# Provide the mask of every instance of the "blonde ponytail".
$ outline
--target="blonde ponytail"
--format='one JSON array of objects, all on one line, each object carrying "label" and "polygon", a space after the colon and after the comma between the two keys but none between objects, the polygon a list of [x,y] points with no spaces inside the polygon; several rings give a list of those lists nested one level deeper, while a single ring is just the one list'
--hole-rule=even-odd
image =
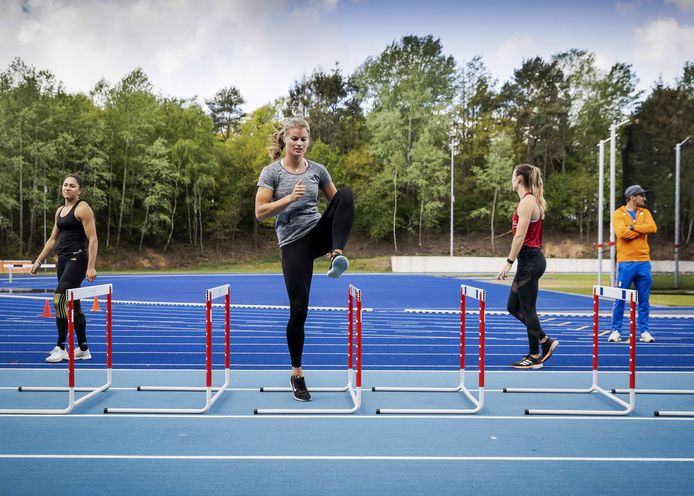
[{"label": "blonde ponytail", "polygon": [[541,219],[545,217],[546,203],[544,196],[543,181],[541,171],[538,167],[527,164],[519,164],[514,170],[514,174],[522,177],[525,185],[529,191],[535,198],[540,210]]},{"label": "blonde ponytail", "polygon": [[305,119],[298,117],[290,117],[283,121],[281,129],[273,133],[270,137],[270,144],[267,149],[273,161],[281,157],[283,151],[286,145],[285,137],[289,130],[296,128],[305,128],[310,134],[310,126]]}]

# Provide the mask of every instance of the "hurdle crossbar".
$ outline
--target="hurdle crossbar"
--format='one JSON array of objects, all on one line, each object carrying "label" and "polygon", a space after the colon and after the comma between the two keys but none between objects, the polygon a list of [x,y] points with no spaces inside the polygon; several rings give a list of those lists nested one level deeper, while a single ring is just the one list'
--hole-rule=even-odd
[{"label": "hurdle crossbar", "polygon": [[[0,414],[38,414],[57,415],[70,413],[75,407],[87,401],[100,393],[109,389],[112,383],[112,284],[92,286],[82,288],[68,289],[66,295],[68,306],[68,387],[19,386],[17,391],[36,392],[68,392],[68,406],[63,409],[0,409]],[[107,310],[106,315],[106,384],[93,388],[75,387],[74,333],[74,301],[101,295],[106,295],[107,300],[106,305]],[[86,392],[89,393],[75,400],[75,392]]]},{"label": "hurdle crossbar", "polygon": [[[612,287],[593,285],[593,342],[592,365],[592,385],[584,389],[554,388],[503,388],[503,393],[591,393],[596,392],[624,407],[624,410],[577,410],[525,409],[525,415],[597,415],[620,416],[629,414],[635,409],[636,321],[636,306],[638,299],[637,291]],[[598,385],[598,369],[599,301],[601,297],[616,300],[624,300],[629,302],[630,312],[629,370],[629,401],[626,402],[611,392]]]},{"label": "hurdle crossbar", "polygon": [[[471,286],[460,285],[460,343],[459,347],[460,363],[460,383],[455,387],[442,388],[422,387],[372,387],[372,391],[377,392],[436,392],[453,393],[462,392],[474,406],[467,409],[426,409],[380,408],[375,411],[378,414],[475,414],[482,410],[484,402],[485,360],[485,321],[486,291]],[[465,349],[466,327],[466,301],[468,297],[479,301],[479,343],[478,348],[479,372],[479,393],[477,398],[465,387]]]},{"label": "hurdle crossbar", "polygon": [[[13,284],[13,273],[16,271],[23,272],[27,272],[33,267],[33,263],[16,263],[3,263],[3,268],[8,271],[8,280],[9,284]],[[51,268],[52,269],[56,268],[56,264],[42,264],[39,268],[47,269]]]},{"label": "hurdle crossbar", "polygon": [[[226,284],[206,290],[205,296],[206,302],[206,372],[205,379],[207,384],[203,387],[151,386],[138,386],[137,391],[166,391],[189,392],[205,392],[205,405],[199,408],[105,408],[103,413],[148,413],[171,414],[201,414],[207,412],[228,387],[230,383],[230,285]],[[225,358],[224,369],[224,383],[218,387],[212,387],[212,300],[224,296],[225,322],[224,349]]]},{"label": "hurdle crossbar", "polygon": [[[362,315],[363,311],[361,290],[350,284],[348,290],[348,354],[347,385],[342,387],[333,387],[311,388],[311,392],[349,392],[353,404],[352,408],[340,408],[330,409],[324,408],[302,409],[274,409],[262,408],[254,409],[254,414],[351,414],[357,412],[361,406],[362,368]],[[261,387],[260,392],[292,392],[290,387]],[[353,366],[353,362],[356,366],[356,377]]]}]

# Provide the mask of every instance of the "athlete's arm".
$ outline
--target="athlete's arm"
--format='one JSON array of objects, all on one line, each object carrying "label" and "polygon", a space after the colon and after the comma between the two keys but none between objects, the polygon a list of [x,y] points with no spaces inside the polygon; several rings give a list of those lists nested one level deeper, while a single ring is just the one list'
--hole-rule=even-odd
[{"label": "athlete's arm", "polygon": [[291,194],[272,202],[273,191],[267,188],[259,187],[257,189],[255,204],[255,216],[259,222],[276,215],[286,208],[287,206],[301,198],[304,194],[306,189],[302,179],[296,183],[296,184]]},{"label": "athlete's arm", "polygon": [[335,195],[337,191],[337,189],[332,181],[330,183],[321,190],[325,196],[328,201],[329,203]]},{"label": "athlete's arm", "polygon": [[92,282],[96,279],[97,275],[95,268],[95,264],[98,250],[98,239],[96,231],[94,216],[92,209],[86,202],[80,202],[76,211],[75,216],[82,223],[88,242],[88,263],[86,275],[88,281]]}]

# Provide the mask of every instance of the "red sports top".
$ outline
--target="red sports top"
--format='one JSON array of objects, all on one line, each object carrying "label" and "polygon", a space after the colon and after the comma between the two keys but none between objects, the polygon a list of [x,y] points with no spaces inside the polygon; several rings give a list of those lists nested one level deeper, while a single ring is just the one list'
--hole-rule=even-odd
[{"label": "red sports top", "polygon": [[[527,232],[522,246],[534,248],[542,248],[542,241],[543,219],[540,218],[536,220],[530,220]],[[515,236],[519,218],[517,208],[514,212],[512,219],[512,227],[513,235]],[[533,193],[528,192],[524,197]]]}]

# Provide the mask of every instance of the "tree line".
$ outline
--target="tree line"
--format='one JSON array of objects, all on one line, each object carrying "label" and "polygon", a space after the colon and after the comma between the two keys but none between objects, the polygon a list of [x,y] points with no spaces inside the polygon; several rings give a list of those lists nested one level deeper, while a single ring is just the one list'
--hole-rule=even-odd
[{"label": "tree line", "polygon": [[[337,187],[350,186],[356,194],[358,213],[355,228],[371,238],[391,240],[395,253],[402,235],[415,236],[421,246],[430,233],[448,232],[451,154],[454,162],[455,230],[459,234],[488,233],[493,253],[495,237],[508,228],[510,214],[517,201],[509,190],[511,170],[516,163],[532,163],[544,171],[548,226],[592,241],[596,237],[598,142],[608,137],[611,123],[628,118],[630,122],[618,130],[618,198],[627,184],[638,183],[652,192],[648,202],[663,235],[674,236],[675,144],[694,133],[694,63],[685,62],[681,75],[672,86],[656,80],[646,94],[637,91],[638,78],[629,64],[616,63],[608,70],[599,69],[593,53],[575,49],[544,58],[526,58],[508,81],[500,82],[491,75],[480,56],[461,62],[446,54],[440,41],[432,36],[406,36],[389,44],[381,53],[367,59],[350,75],[337,64],[329,70],[318,69],[294,82],[284,97],[245,114],[243,96],[232,83],[202,105],[198,100],[158,96],[148,76],[138,67],[114,84],[103,79],[87,94],[69,94],[50,71],[37,69],[17,58],[0,75],[0,230],[0,257],[32,257],[50,232],[56,207],[61,204],[60,183],[67,172],[81,173],[84,183],[84,197],[94,209],[101,246],[117,249],[151,247],[165,253],[173,243],[188,244],[200,250],[233,249],[239,236],[257,237],[259,229],[272,229],[272,221],[256,223],[253,206],[257,176],[270,161],[266,151],[269,136],[285,116],[300,115],[310,121],[312,142],[308,157],[327,166]],[[681,198],[681,241],[689,244],[694,224],[694,191],[684,186]],[[682,148],[682,185],[694,182],[692,146]]]}]

